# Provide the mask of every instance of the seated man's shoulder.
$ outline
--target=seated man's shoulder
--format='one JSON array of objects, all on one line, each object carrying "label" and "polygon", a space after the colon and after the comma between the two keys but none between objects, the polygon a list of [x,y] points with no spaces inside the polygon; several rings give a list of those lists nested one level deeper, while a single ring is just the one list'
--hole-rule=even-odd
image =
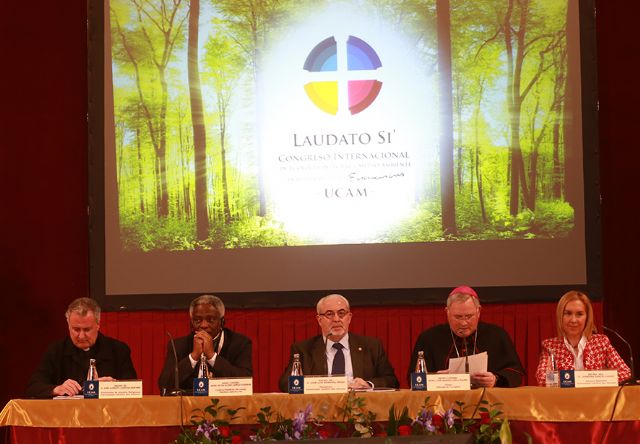
[{"label": "seated man's shoulder", "polygon": [[482,332],[509,337],[508,333],[504,328],[498,325],[490,323],[482,322],[478,322],[478,329],[479,333],[483,333]]},{"label": "seated man's shoulder", "polygon": [[450,336],[450,330],[451,332],[450,326],[446,323],[441,324],[437,324],[425,330],[421,334],[421,336],[426,337],[438,336],[445,335],[448,337]]},{"label": "seated man's shoulder", "polygon": [[380,339],[376,337],[372,336],[368,336],[352,333],[350,331],[349,336],[350,341],[364,343],[369,343],[380,342]]},{"label": "seated man's shoulder", "polygon": [[317,335],[300,341],[296,341],[292,346],[293,348],[300,349],[308,349],[319,343],[323,343],[323,338],[321,335]]},{"label": "seated man's shoulder", "polygon": [[225,335],[227,335],[230,341],[233,340],[234,342],[243,343],[252,343],[251,339],[247,336],[241,333],[229,329],[225,329]]},{"label": "seated man's shoulder", "polygon": [[304,340],[298,342],[298,343],[303,344],[314,344],[319,341],[324,341],[324,339],[322,335],[316,335],[314,336],[313,336]]},{"label": "seated man's shoulder", "polygon": [[130,349],[129,345],[125,342],[118,339],[101,334],[100,337],[100,348],[111,349],[115,349],[120,351],[123,350],[129,351]]},{"label": "seated man's shoulder", "polygon": [[56,340],[48,344],[45,350],[45,356],[51,357],[54,356],[61,356],[65,354],[69,354],[74,351],[74,346],[69,337],[64,337],[66,338]]}]

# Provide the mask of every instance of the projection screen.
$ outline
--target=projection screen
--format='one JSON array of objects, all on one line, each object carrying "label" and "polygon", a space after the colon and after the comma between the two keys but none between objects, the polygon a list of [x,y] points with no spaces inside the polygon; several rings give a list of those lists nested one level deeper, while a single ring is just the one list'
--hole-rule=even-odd
[{"label": "projection screen", "polygon": [[441,302],[445,289],[462,284],[490,288],[484,294],[491,300],[556,299],[563,288],[588,289],[597,300],[600,282],[594,57],[593,2],[534,0],[525,4],[504,0],[261,1],[114,0],[90,3],[90,95],[92,291],[107,308],[183,306],[187,295],[220,292],[231,305],[309,304],[309,295],[335,290],[367,295],[363,303]]}]

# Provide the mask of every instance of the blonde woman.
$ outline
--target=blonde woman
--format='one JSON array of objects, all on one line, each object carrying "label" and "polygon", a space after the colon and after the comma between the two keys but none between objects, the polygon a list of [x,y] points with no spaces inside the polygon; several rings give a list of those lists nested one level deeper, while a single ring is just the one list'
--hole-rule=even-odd
[{"label": "blonde woman", "polygon": [[591,301],[584,293],[577,291],[569,291],[561,297],[557,305],[556,314],[558,337],[546,339],[542,342],[542,348],[536,373],[537,385],[545,385],[546,371],[549,365],[551,352],[555,357],[557,368],[563,370],[590,370],[617,369],[619,382],[627,380],[631,375],[630,369],[611,344],[607,336],[597,333],[595,325]]}]

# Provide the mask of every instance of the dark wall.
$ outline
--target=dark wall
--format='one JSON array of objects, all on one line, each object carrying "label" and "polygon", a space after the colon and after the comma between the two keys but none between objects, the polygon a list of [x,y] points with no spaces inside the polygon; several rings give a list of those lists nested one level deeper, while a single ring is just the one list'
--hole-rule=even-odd
[{"label": "dark wall", "polygon": [[[634,134],[639,124],[638,104],[640,97],[638,78],[640,43],[637,19],[640,15],[640,6],[637,2],[625,3],[624,9],[619,2],[596,0],[597,14],[596,30],[597,34],[598,68],[600,174],[601,184],[604,294],[605,325],[615,329],[632,343],[636,363],[640,357],[640,330],[636,314],[640,312],[637,280],[640,269],[637,238],[639,226],[636,215],[638,194],[640,190],[637,180],[640,159],[639,144]],[[623,356],[629,356],[622,346],[617,346]]]},{"label": "dark wall", "polygon": [[[87,142],[86,2],[72,0],[59,2],[4,2],[0,17],[0,161],[0,353],[3,358],[0,367],[0,407],[10,398],[22,396],[26,382],[45,348],[52,339],[65,335],[64,309],[71,299],[88,293]],[[621,8],[617,1],[598,0],[598,25],[601,180],[603,210],[605,320],[640,347],[640,331],[635,324],[640,302],[636,294],[634,278],[640,269],[638,255],[634,250],[637,224],[630,221],[638,188],[634,181],[639,160],[638,143],[633,139],[638,123],[637,100],[640,96],[636,84],[640,41],[636,35],[640,6],[632,1]]]},{"label": "dark wall", "polygon": [[48,343],[54,338],[65,335],[66,325],[63,314],[70,299],[88,294],[87,138],[86,6],[83,0],[56,2],[3,2],[0,19],[0,283],[0,403],[3,407],[8,399],[23,396],[25,385]]}]

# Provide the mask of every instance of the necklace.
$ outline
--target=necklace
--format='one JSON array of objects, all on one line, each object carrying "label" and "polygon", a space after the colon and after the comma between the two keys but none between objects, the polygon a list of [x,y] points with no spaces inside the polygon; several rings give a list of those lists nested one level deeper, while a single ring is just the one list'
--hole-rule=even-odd
[{"label": "necklace", "polygon": [[[450,328],[450,332],[452,339],[453,345],[454,345],[458,359],[460,357],[460,353],[458,349],[454,335],[451,329]],[[475,354],[477,339],[477,329],[476,327],[474,338],[473,350],[473,354]],[[465,342],[466,344],[466,338],[462,338]],[[466,355],[468,355],[468,348],[467,351]]]}]

